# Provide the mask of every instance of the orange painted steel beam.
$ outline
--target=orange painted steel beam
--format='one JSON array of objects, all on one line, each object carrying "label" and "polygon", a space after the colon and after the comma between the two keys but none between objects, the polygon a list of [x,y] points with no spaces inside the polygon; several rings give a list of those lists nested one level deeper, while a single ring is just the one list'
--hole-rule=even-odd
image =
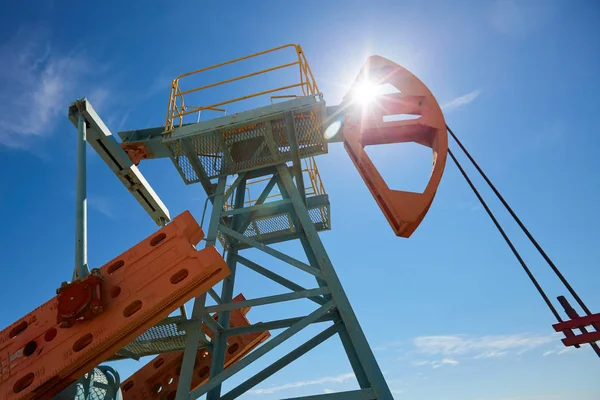
[{"label": "orange painted steel beam", "polygon": [[213,246],[196,252],[194,245],[200,241],[204,234],[190,213],[186,211],[177,217],[169,224],[102,267],[99,272],[103,279],[102,289],[103,311],[90,320],[77,320],[70,328],[60,328],[57,319],[57,296],[0,332],[0,399],[49,399],[97,365],[107,359],[190,299],[203,293],[230,274],[225,262]]},{"label": "orange painted steel beam", "polygon": [[[415,76],[407,70],[383,57],[371,56],[361,70],[349,93],[356,93],[357,89],[366,82],[376,85],[390,84],[397,89],[399,93],[379,96],[373,105],[361,108],[357,105],[354,112],[346,113],[343,131],[343,138],[345,147],[356,167],[397,236],[409,237],[420,224],[432,203],[444,170],[448,149],[448,141],[445,121],[440,106],[428,88]],[[432,174],[423,194],[390,189],[364,150],[365,146],[381,144],[399,143],[414,142],[432,148],[433,154]],[[415,119],[384,122],[384,117],[396,115],[412,115],[421,116]]]},{"label": "orange painted steel beam", "polygon": [[[139,370],[121,384],[123,400],[162,399],[171,400],[175,398],[179,375],[183,358],[183,351],[161,354]],[[260,332],[228,337],[228,347],[225,362],[225,369],[236,362],[270,337],[269,332]],[[196,388],[207,381],[210,375],[210,367],[212,359],[212,353],[208,353],[204,348],[197,351],[190,391]],[[230,319],[230,327],[239,327],[251,325],[245,315],[250,308],[231,310]],[[203,324],[203,331],[212,338],[215,334]],[[246,299],[240,293],[233,301],[242,301]],[[217,320],[217,313],[212,317]]]}]

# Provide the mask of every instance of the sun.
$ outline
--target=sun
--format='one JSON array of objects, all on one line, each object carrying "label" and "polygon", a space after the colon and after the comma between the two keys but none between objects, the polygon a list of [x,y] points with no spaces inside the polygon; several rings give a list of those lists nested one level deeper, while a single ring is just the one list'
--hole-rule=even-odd
[{"label": "sun", "polygon": [[377,86],[371,82],[365,81],[359,84],[353,91],[353,101],[359,103],[363,105],[367,105],[373,102],[377,95]]}]

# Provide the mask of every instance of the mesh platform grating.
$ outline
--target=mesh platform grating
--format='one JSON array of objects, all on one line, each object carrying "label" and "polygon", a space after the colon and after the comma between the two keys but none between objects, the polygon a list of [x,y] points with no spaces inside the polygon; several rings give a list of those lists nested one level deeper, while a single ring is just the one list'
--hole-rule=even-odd
[{"label": "mesh platform grating", "polygon": [[166,352],[179,351],[185,349],[186,331],[178,327],[178,323],[182,321],[181,317],[169,317],[148,330],[128,345],[124,347],[125,352],[121,351],[115,355],[114,359],[124,358],[129,357],[128,352],[140,357],[148,355],[152,355]]},{"label": "mesh platform grating", "polygon": [[[251,122],[203,132],[177,140],[165,142],[175,166],[187,185],[198,182],[199,178],[181,145],[180,140],[186,140],[197,156],[199,163],[209,179],[224,175],[230,175],[292,160],[289,142],[285,128],[284,113],[280,113],[257,119]],[[320,102],[292,110],[299,155],[302,158],[327,153],[327,144],[322,133],[322,129],[325,110],[324,103]]]},{"label": "mesh platform grating", "polygon": [[[259,241],[268,241],[277,237],[282,237],[286,234],[294,233],[296,229],[291,218],[291,214],[286,212],[280,214],[254,219],[245,230],[244,236]],[[331,230],[329,210],[329,204],[317,207],[309,208],[308,212],[312,222],[315,224],[317,231]],[[222,245],[228,250],[229,246],[220,231],[219,231],[218,238]]]},{"label": "mesh platform grating", "polygon": [[[82,384],[78,384],[76,390],[76,399],[87,400],[104,400],[107,394],[107,390],[103,388],[92,385],[86,387]],[[93,377],[91,377],[94,383],[98,383],[106,385],[108,384],[108,380],[103,372],[98,369],[93,369]]]}]

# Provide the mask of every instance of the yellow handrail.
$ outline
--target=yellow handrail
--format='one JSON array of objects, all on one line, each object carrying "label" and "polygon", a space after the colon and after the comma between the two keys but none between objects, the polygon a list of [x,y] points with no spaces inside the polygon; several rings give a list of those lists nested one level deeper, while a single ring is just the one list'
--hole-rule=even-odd
[{"label": "yellow handrail", "polygon": [[[211,110],[228,104],[272,93],[300,87],[303,96],[319,94],[319,89],[303,51],[300,45],[292,44],[288,44],[218,64],[193,71],[179,76],[172,81],[169,97],[169,101],[165,125],[165,133],[171,132],[175,127],[179,127],[183,125],[183,117],[203,110]],[[299,71],[300,81],[292,84],[265,90],[255,93],[223,101],[205,106],[185,106],[185,95],[199,92],[203,90],[238,81],[255,76],[298,65]],[[296,51],[297,61],[279,65],[225,80],[182,91],[180,85],[181,79],[217,68],[284,49],[293,47]],[[222,108],[218,111],[224,111]]]}]

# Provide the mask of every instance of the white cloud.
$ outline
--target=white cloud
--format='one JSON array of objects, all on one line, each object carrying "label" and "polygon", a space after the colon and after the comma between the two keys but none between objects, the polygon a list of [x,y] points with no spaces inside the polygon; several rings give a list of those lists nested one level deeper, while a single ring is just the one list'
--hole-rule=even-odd
[{"label": "white cloud", "polygon": [[82,78],[91,76],[93,71],[84,54],[75,52],[65,53],[53,48],[50,43],[51,33],[41,28],[33,28],[30,26],[22,28],[10,39],[0,44],[0,119],[0,145],[16,148],[31,148],[32,141],[48,135],[59,117],[66,120],[68,105],[86,90],[101,102],[108,98],[108,92],[103,89],[84,88]]},{"label": "white cloud", "polygon": [[99,195],[94,195],[91,194],[87,196],[87,201],[89,208],[104,215],[105,216],[111,219],[115,219],[114,208],[111,198],[105,196]]},{"label": "white cloud", "polygon": [[452,358],[444,358],[441,360],[433,360],[435,361],[425,360],[413,361],[412,364],[416,366],[430,366],[435,369],[439,368],[445,365],[455,366],[461,363],[457,360]]},{"label": "white cloud", "polygon": [[277,386],[273,386],[268,388],[251,390],[250,393],[259,395],[270,394],[285,390],[302,387],[314,385],[319,385],[327,383],[343,383],[349,380],[354,379],[355,375],[352,373],[348,373],[342,375],[326,377],[320,378],[321,379],[302,381],[294,382]]},{"label": "white cloud", "polygon": [[331,389],[325,388],[324,391],[325,394],[335,393],[335,391]]},{"label": "white cloud", "polygon": [[466,356],[476,358],[495,358],[504,356],[508,354],[519,354],[549,343],[556,339],[554,336],[546,336],[526,334],[515,334],[511,335],[497,335],[479,336],[459,335],[427,336],[417,337],[412,341],[417,353],[431,355],[454,356]]},{"label": "white cloud", "polygon": [[572,347],[568,347],[558,346],[556,348],[549,350],[546,351],[541,355],[545,356],[552,355],[562,355],[571,351],[575,348]]},{"label": "white cloud", "polygon": [[481,90],[478,89],[471,92],[456,98],[445,104],[440,108],[447,112],[452,111],[460,108],[472,102],[481,94]]}]

